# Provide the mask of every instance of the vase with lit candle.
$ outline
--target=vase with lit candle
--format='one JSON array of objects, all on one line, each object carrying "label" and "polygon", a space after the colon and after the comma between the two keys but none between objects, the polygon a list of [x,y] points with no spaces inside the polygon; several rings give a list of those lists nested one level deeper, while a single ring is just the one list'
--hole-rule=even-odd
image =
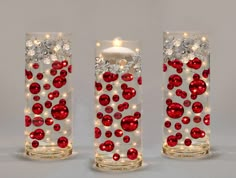
[{"label": "vase with lit candle", "polygon": [[25,59],[26,63],[25,68],[25,92],[26,96],[25,117],[25,151],[28,156],[34,159],[63,159],[72,154],[72,110],[71,94],[72,90],[71,85],[71,73],[72,69],[71,60],[71,47],[70,34],[60,33],[26,33],[25,54]]},{"label": "vase with lit candle", "polygon": [[142,165],[141,123],[142,113],[142,92],[141,87],[142,85],[140,47],[138,41],[124,41],[120,39],[115,39],[112,41],[105,41],[97,42],[96,47],[95,78],[95,104],[96,108],[95,119],[95,164],[99,169],[108,170],[130,170],[138,168]]},{"label": "vase with lit candle", "polygon": [[209,42],[207,34],[197,33],[174,33],[166,32],[164,33],[163,52],[164,59],[163,68],[164,75],[163,92],[164,115],[163,146],[163,153],[167,156],[173,158],[199,158],[208,155],[210,147],[210,143],[209,139],[210,135],[210,107],[209,103],[210,75],[210,61]]}]

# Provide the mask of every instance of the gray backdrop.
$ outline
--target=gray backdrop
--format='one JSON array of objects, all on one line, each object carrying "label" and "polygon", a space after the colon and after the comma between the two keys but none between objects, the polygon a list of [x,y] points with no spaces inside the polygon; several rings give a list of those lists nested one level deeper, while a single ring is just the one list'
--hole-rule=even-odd
[{"label": "gray backdrop", "polygon": [[[232,0],[217,1],[209,0],[90,0],[24,0],[20,1],[8,0],[0,0],[0,56],[1,60],[0,71],[1,80],[0,95],[0,178],[12,178],[16,177],[29,178],[80,177],[105,178],[125,176],[129,178],[138,176],[151,178],[158,177],[162,178],[173,177],[211,178],[235,177],[236,156],[235,129],[236,122],[235,113],[235,71],[236,61],[235,54],[236,30],[235,11],[236,1]],[[112,39],[118,36],[127,39],[142,41],[144,102],[143,107],[143,138],[145,167],[135,172],[116,174],[103,173],[95,171],[91,168],[91,161],[93,157],[93,107],[94,67],[95,39]],[[30,161],[21,156],[24,143],[24,112],[24,38],[25,32],[32,32],[54,31],[73,32],[73,67],[74,99],[74,143],[79,154],[75,154],[71,159],[63,161],[43,162]],[[203,160],[187,161],[173,160],[162,157],[160,152],[161,146],[162,124],[161,111],[162,113],[161,94],[162,68],[162,32],[167,30],[174,31],[201,31],[209,33],[211,49],[211,99],[212,115],[212,158]]]}]

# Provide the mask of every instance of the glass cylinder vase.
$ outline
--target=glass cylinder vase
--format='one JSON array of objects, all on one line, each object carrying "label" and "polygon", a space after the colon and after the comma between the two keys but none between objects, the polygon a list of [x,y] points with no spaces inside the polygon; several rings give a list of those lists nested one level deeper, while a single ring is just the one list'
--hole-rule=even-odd
[{"label": "glass cylinder vase", "polygon": [[26,138],[25,145],[25,151],[28,156],[35,159],[63,159],[72,154],[72,100],[71,95],[72,91],[71,84],[71,72],[72,68],[71,61],[71,47],[70,34],[60,33],[26,33],[25,54],[25,59],[26,63],[25,68],[25,93],[26,97],[25,116],[25,134]]},{"label": "glass cylinder vase", "polygon": [[141,110],[142,100],[142,92],[141,87],[142,83],[141,70],[141,66],[140,47],[138,42],[134,41],[124,41],[119,39],[115,39],[112,41],[107,41],[97,42],[96,47],[95,81],[95,102],[96,106],[95,125],[95,161],[96,167],[105,170],[130,170],[138,168],[142,165],[141,123],[142,114]]},{"label": "glass cylinder vase", "polygon": [[164,75],[164,82],[163,89],[164,93],[163,97],[164,109],[164,136],[163,153],[169,157],[176,158],[198,158],[206,156],[209,152],[210,147],[210,143],[209,139],[210,135],[210,114],[209,97],[210,81],[209,77],[210,71],[210,61],[209,42],[207,34],[197,33],[172,33],[166,32],[164,35],[163,49],[164,61],[163,67]]}]

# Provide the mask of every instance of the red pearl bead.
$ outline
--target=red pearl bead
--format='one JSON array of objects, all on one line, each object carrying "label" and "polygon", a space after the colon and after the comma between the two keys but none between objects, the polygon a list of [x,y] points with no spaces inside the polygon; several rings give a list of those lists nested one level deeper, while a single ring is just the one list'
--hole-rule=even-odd
[{"label": "red pearl bead", "polygon": [[42,73],[38,73],[36,77],[37,77],[38,80],[42,80],[43,78],[43,74]]},{"label": "red pearl bead", "polygon": [[193,102],[192,109],[194,113],[198,113],[202,112],[203,108],[203,105],[199,102],[195,102],[194,104]]},{"label": "red pearl bead", "polygon": [[28,80],[32,79],[33,75],[34,74],[30,71],[25,70],[25,75]]},{"label": "red pearl bead", "polygon": [[128,109],[129,107],[129,103],[128,102],[124,102],[123,105],[124,109]]},{"label": "red pearl bead", "polygon": [[32,110],[34,114],[38,114],[38,115],[42,113],[43,111],[43,107],[40,103],[36,103],[32,106]]},{"label": "red pearl bead", "polygon": [[52,102],[50,101],[46,101],[44,105],[45,105],[46,108],[51,108],[52,104]]},{"label": "red pearl bead", "polygon": [[51,84],[44,84],[44,86],[43,86],[45,90],[49,90],[51,86],[49,85]]},{"label": "red pearl bead", "polygon": [[110,131],[106,131],[105,134],[106,137],[109,138],[112,136],[112,132]]},{"label": "red pearl bead", "polygon": [[58,124],[55,124],[53,128],[54,128],[55,131],[59,131],[61,128],[62,127]]},{"label": "red pearl bead", "polygon": [[170,128],[171,126],[171,122],[169,121],[165,121],[164,125],[165,125],[166,128]]},{"label": "red pearl bead", "polygon": [[53,91],[53,95],[55,98],[59,97],[59,93],[60,94],[58,90],[54,90],[56,91]]},{"label": "red pearl bead", "polygon": [[106,82],[112,82],[113,78],[112,73],[110,72],[105,72],[103,75],[103,80]]},{"label": "red pearl bead", "polygon": [[142,76],[138,77],[137,81],[139,85],[142,85],[142,77],[140,77]]},{"label": "red pearl bead", "polygon": [[193,129],[192,127],[190,134],[192,138],[197,139],[201,136],[201,131],[198,127],[194,127]]},{"label": "red pearl bead", "polygon": [[190,90],[192,94],[199,95],[203,94],[205,92],[207,88],[206,83],[202,80],[195,80],[191,82],[189,86],[189,90]]},{"label": "red pearl bead", "polygon": [[178,140],[180,140],[182,138],[182,134],[179,132],[177,133],[175,134],[177,135],[175,135]]},{"label": "red pearl bead", "polygon": [[64,99],[60,99],[59,102],[60,105],[66,105],[66,100]]},{"label": "red pearl bead", "polygon": [[186,146],[190,146],[192,143],[191,139],[187,139],[189,138],[185,139],[185,141],[184,142]]},{"label": "red pearl bead", "polygon": [[40,92],[41,88],[39,84],[34,82],[34,83],[31,84],[29,88],[30,92],[33,94],[38,94]]},{"label": "red pearl bead", "polygon": [[117,119],[121,119],[122,115],[120,112],[116,112],[114,115],[114,118]]},{"label": "red pearl bead", "polygon": [[111,116],[109,115],[105,115],[104,117],[103,115],[102,122],[104,126],[111,126],[113,122],[113,120]]},{"label": "red pearl bead", "polygon": [[49,126],[53,124],[54,122],[52,118],[48,118],[45,120],[45,124]]},{"label": "red pearl bead", "polygon": [[110,113],[114,112],[113,111],[113,108],[111,106],[107,106],[105,109],[105,112]]},{"label": "red pearl bead", "polygon": [[178,130],[179,130],[183,127],[182,126],[180,123],[176,123],[175,125],[175,129]]},{"label": "red pearl bead", "polygon": [[118,107],[117,107],[120,112],[124,111],[124,107],[123,104],[119,104]]},{"label": "red pearl bead", "polygon": [[68,61],[67,60],[63,60],[62,62],[62,66],[65,67],[68,65]]},{"label": "red pearl bead", "polygon": [[189,124],[190,120],[190,118],[186,116],[185,115],[182,119],[182,123],[185,124]]},{"label": "red pearl bead", "polygon": [[128,132],[130,132],[136,130],[138,126],[138,119],[132,116],[128,116],[124,117],[121,121],[121,125],[122,129]]},{"label": "red pearl bead", "polygon": [[179,59],[176,59],[172,60],[171,66],[174,68],[180,68],[184,65],[183,64]]},{"label": "red pearl bead", "polygon": [[57,61],[56,61],[52,63],[52,68],[56,70],[62,69],[63,66],[61,62]]},{"label": "red pearl bead", "polygon": [[169,137],[168,135],[167,142],[168,146],[173,147],[177,145],[178,141],[179,140],[175,137],[177,136],[171,135]]},{"label": "red pearl bead", "polygon": [[123,90],[127,88],[128,87],[127,84],[123,83],[121,86],[122,91]]},{"label": "red pearl bead", "polygon": [[36,140],[35,139],[32,143],[32,147],[35,148],[37,148],[39,146],[39,142]]},{"label": "red pearl bead", "polygon": [[135,112],[134,115],[135,118],[139,119],[141,117],[141,113],[139,112]]},{"label": "red pearl bead", "polygon": [[129,136],[125,136],[124,135],[123,140],[125,143],[129,143],[130,141],[130,137]]},{"label": "red pearl bead", "polygon": [[54,118],[58,120],[62,120],[66,118],[68,116],[69,112],[68,108],[66,107],[68,106],[58,104],[52,107],[54,108],[51,109],[51,113],[53,117]]},{"label": "red pearl bead", "polygon": [[116,137],[121,137],[123,135],[123,131],[120,129],[115,130],[115,133],[114,133]]},{"label": "red pearl bead", "polygon": [[185,100],[183,104],[185,107],[189,107],[191,105],[191,101],[189,100]]},{"label": "red pearl bead", "polygon": [[120,155],[117,153],[116,152],[113,156],[113,160],[116,161],[118,161],[120,159]]},{"label": "red pearl bead", "polygon": [[57,70],[53,69],[51,69],[50,72],[51,75],[54,76],[57,74]]},{"label": "red pearl bead", "polygon": [[28,127],[30,126],[32,121],[31,120],[30,116],[26,115],[25,118],[25,126]]},{"label": "red pearl bead", "polygon": [[115,146],[114,143],[110,140],[108,140],[104,142],[105,150],[108,152],[114,151],[113,150]]},{"label": "red pearl bead", "polygon": [[167,65],[165,64],[163,64],[163,72],[166,72],[167,70]]},{"label": "red pearl bead", "polygon": [[57,143],[60,148],[64,148],[67,147],[68,143],[68,139],[65,137],[63,136],[59,138],[58,139]]},{"label": "red pearl bead", "polygon": [[184,113],[184,109],[182,105],[178,103],[173,103],[169,105],[166,110],[168,116],[174,119],[180,118],[183,114]]},{"label": "red pearl bead", "polygon": [[103,143],[99,145],[99,147],[101,151],[105,151],[106,148],[104,144]]},{"label": "red pearl bead", "polygon": [[166,104],[169,105],[172,103],[172,100],[168,98],[166,101]]},{"label": "red pearl bead", "polygon": [[129,82],[127,81],[132,81],[133,79],[133,75],[129,73],[126,73],[121,76],[121,77],[124,81]]},{"label": "red pearl bead", "polygon": [[110,91],[112,90],[113,86],[111,84],[107,84],[106,87],[107,90]]},{"label": "red pearl bead", "polygon": [[68,72],[71,73],[72,73],[72,65],[69,65],[68,68]]},{"label": "red pearl bead", "polygon": [[113,98],[114,103],[115,102],[119,101],[119,95],[113,95],[112,100]]},{"label": "red pearl bead", "polygon": [[42,140],[44,138],[45,134],[44,130],[40,129],[36,129],[34,132],[34,138],[38,140]]},{"label": "red pearl bead", "polygon": [[169,83],[175,86],[175,87],[179,87],[182,83],[182,79],[179,75],[175,74],[174,74],[170,76],[169,79]]},{"label": "red pearl bead", "polygon": [[56,76],[58,77],[55,77],[53,81],[53,85],[55,88],[59,88],[63,87],[66,83],[67,82],[66,78],[61,76]]},{"label": "red pearl bead", "polygon": [[138,151],[134,148],[130,148],[127,152],[127,156],[130,160],[134,160],[137,159],[138,155]]},{"label": "red pearl bead", "polygon": [[110,102],[110,97],[106,94],[102,94],[99,98],[99,103],[103,106],[105,106],[109,104]]},{"label": "red pearl bead", "polygon": [[103,117],[103,113],[99,112],[97,114],[97,118],[100,119]]},{"label": "red pearl bead", "polygon": [[97,91],[101,91],[102,89],[102,84],[100,83],[95,82],[95,87]]},{"label": "red pearl bead", "polygon": [[33,99],[35,101],[39,101],[40,99],[40,97],[38,96],[34,96]]},{"label": "red pearl bead", "polygon": [[39,64],[37,63],[35,63],[31,66],[35,69],[38,69],[39,68]]},{"label": "red pearl bead", "polygon": [[199,116],[194,116],[193,120],[196,124],[197,123],[201,122],[201,117]]},{"label": "red pearl bead", "polygon": [[122,93],[123,98],[127,100],[129,100],[133,98],[133,96],[134,98],[136,94],[136,90],[134,88],[130,87],[129,87],[125,89],[124,89]]},{"label": "red pearl bead", "polygon": [[205,125],[209,126],[210,124],[210,114],[206,114],[208,115],[205,115],[203,121]]},{"label": "red pearl bead", "polygon": [[62,77],[66,77],[67,75],[67,71],[66,70],[62,70],[61,69],[60,74]]},{"label": "red pearl bead", "polygon": [[102,134],[101,130],[97,127],[95,127],[94,131],[95,137],[96,139],[100,138]]},{"label": "red pearl bead", "polygon": [[39,117],[35,117],[33,120],[33,125],[37,127],[41,126],[45,123],[44,122],[43,118]]}]

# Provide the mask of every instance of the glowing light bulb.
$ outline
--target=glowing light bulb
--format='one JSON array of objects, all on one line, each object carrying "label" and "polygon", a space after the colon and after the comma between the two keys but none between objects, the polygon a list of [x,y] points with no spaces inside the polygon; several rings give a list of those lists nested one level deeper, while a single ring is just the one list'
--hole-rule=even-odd
[{"label": "glowing light bulb", "polygon": [[113,93],[116,94],[119,92],[116,90],[114,90]]},{"label": "glowing light bulb", "polygon": [[64,129],[63,134],[65,134],[66,136],[67,133],[66,129],[65,131]]},{"label": "glowing light bulb", "polygon": [[132,108],[132,109],[136,109],[137,107],[137,105],[133,105]]},{"label": "glowing light bulb", "polygon": [[120,146],[120,142],[116,142],[115,144],[116,146]]},{"label": "glowing light bulb", "polygon": [[48,112],[44,112],[44,116],[48,116]]},{"label": "glowing light bulb", "polygon": [[115,38],[113,41],[113,46],[116,47],[120,47],[122,45],[122,41],[118,38]]},{"label": "glowing light bulb", "polygon": [[186,132],[184,133],[189,133],[189,129],[186,128],[184,131]]},{"label": "glowing light bulb", "polygon": [[70,119],[67,118],[65,121],[68,123],[70,123]]},{"label": "glowing light bulb", "polygon": [[63,93],[62,97],[63,96],[65,99],[67,97],[67,93]]},{"label": "glowing light bulb", "polygon": [[172,133],[172,130],[170,129],[168,129],[168,133]]},{"label": "glowing light bulb", "polygon": [[141,50],[138,48],[136,48],[135,51],[138,52]]},{"label": "glowing light bulb", "polygon": [[50,134],[50,130],[46,130],[46,134],[50,135],[48,134]]},{"label": "glowing light bulb", "polygon": [[206,37],[203,36],[201,39],[203,42],[206,41]]},{"label": "glowing light bulb", "polygon": [[189,36],[187,35],[189,34],[185,32],[183,35],[185,37]]},{"label": "glowing light bulb", "polygon": [[98,41],[96,44],[97,47],[100,47],[101,45]]},{"label": "glowing light bulb", "polygon": [[42,94],[40,95],[45,96],[46,94],[46,92],[44,91],[40,93]]},{"label": "glowing light bulb", "polygon": [[169,91],[168,94],[168,96],[171,96],[169,97],[173,96],[173,93]]},{"label": "glowing light bulb", "polygon": [[136,146],[138,144],[135,142],[131,145]]},{"label": "glowing light bulb", "polygon": [[51,35],[47,34],[45,35],[46,39],[49,39],[51,37],[49,36]]},{"label": "glowing light bulb", "polygon": [[114,123],[116,124],[113,124],[113,127],[116,128],[118,127],[118,124]]}]

